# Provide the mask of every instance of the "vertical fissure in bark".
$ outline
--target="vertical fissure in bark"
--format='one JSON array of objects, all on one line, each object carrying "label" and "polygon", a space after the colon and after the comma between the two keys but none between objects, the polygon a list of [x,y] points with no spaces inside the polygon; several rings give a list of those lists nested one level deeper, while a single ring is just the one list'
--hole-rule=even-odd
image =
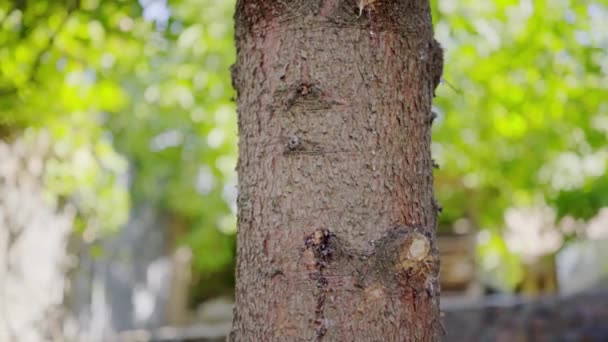
[{"label": "vertical fissure in bark", "polygon": [[438,293],[436,288],[438,280],[436,255],[432,253],[430,237],[422,233],[421,227],[395,227],[388,230],[384,236],[370,244],[369,248],[361,250],[354,248],[345,240],[338,237],[327,229],[318,229],[306,237],[303,252],[300,258],[306,267],[309,277],[317,285],[314,294],[316,301],[314,320],[316,328],[315,341],[321,341],[328,331],[328,320],[325,314],[325,305],[329,294],[351,286],[351,291],[357,292],[362,296],[381,298],[386,296],[400,298],[401,304],[411,306],[414,312],[421,295],[435,300]]},{"label": "vertical fissure in bark", "polygon": [[313,254],[314,260],[314,264],[313,271],[309,275],[312,280],[316,282],[316,301],[314,322],[316,326],[316,341],[321,341],[327,332],[327,327],[325,323],[325,305],[328,289],[328,281],[325,272],[332,260],[335,250],[335,242],[333,234],[325,229],[318,229],[305,239],[305,243],[306,251]]},{"label": "vertical fissure in bark", "polygon": [[441,47],[433,38],[428,0],[315,0],[238,0],[236,18],[237,64],[232,68],[233,84],[237,91],[239,134],[239,191],[236,308],[231,340],[236,341],[435,341],[439,339],[438,278],[439,265],[434,237],[439,205],[433,194],[433,161],[430,154],[430,131],[435,115],[430,111],[435,89],[441,81],[443,58]]}]

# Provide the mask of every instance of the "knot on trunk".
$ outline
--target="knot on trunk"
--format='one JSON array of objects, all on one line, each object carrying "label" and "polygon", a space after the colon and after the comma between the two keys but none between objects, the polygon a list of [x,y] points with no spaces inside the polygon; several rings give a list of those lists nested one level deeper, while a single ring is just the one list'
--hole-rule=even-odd
[{"label": "knot on trunk", "polygon": [[436,254],[432,252],[431,238],[422,232],[422,229],[410,227],[397,227],[388,232],[386,235],[375,243],[375,264],[384,283],[392,281],[400,285],[406,285],[413,288],[423,288],[428,279],[432,279],[436,278],[438,271]]}]

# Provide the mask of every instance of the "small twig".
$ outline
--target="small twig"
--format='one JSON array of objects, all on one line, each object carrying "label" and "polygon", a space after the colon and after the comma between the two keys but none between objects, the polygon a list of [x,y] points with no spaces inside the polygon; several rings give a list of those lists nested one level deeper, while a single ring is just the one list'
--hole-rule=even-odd
[{"label": "small twig", "polygon": [[30,71],[30,75],[29,79],[31,83],[34,81],[38,69],[42,61],[43,56],[52,48],[56,38],[60,33],[64,27],[71,15],[75,9],[71,7],[65,17],[60,23],[56,30],[52,32],[47,43],[45,47],[39,51],[37,55]]},{"label": "small twig", "polygon": [[463,95],[463,91],[462,90],[457,88],[454,86],[444,78],[442,77],[440,82],[443,83],[444,83],[449,86],[452,90],[461,95]]}]

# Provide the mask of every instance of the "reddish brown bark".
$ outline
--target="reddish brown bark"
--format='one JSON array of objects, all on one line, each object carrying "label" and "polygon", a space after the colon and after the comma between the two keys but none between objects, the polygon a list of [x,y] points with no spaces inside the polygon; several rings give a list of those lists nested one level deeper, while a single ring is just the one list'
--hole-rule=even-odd
[{"label": "reddish brown bark", "polygon": [[233,82],[238,93],[240,147],[239,166],[239,219],[236,306],[231,341],[435,341],[439,339],[438,264],[435,243],[436,207],[432,186],[432,162],[430,154],[431,100],[441,74],[443,52],[433,38],[428,0],[379,0],[361,7],[362,2],[351,0],[284,1],[276,0],[239,0],[237,6],[236,20],[237,62],[233,70]]}]

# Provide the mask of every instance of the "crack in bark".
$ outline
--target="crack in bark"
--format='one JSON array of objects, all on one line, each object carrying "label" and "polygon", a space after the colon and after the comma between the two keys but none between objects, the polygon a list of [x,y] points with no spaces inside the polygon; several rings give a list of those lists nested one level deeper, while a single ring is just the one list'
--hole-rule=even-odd
[{"label": "crack in bark", "polygon": [[329,282],[324,271],[326,270],[332,260],[336,250],[335,241],[335,235],[331,233],[326,229],[318,229],[305,239],[305,248],[312,251],[315,259],[315,271],[310,274],[310,279],[315,280],[317,289],[316,297],[315,316],[314,323],[316,326],[316,341],[321,341],[327,332],[327,327],[325,324],[325,303],[327,295]]},{"label": "crack in bark", "polygon": [[[413,312],[418,311],[419,295],[425,293],[431,298],[435,297],[438,278],[438,263],[431,245],[431,233],[423,227],[398,226],[389,230],[378,240],[372,241],[372,250],[361,250],[350,248],[347,242],[326,229],[318,229],[306,237],[304,255],[308,261],[309,280],[314,281],[316,287],[314,291],[315,303],[314,322],[316,337],[315,341],[322,341],[328,332],[326,313],[326,304],[328,293],[337,290],[336,286],[342,287],[346,278],[352,278],[351,288],[376,296],[388,296],[399,299],[403,304],[412,307]],[[333,274],[338,270],[343,274]]]}]

